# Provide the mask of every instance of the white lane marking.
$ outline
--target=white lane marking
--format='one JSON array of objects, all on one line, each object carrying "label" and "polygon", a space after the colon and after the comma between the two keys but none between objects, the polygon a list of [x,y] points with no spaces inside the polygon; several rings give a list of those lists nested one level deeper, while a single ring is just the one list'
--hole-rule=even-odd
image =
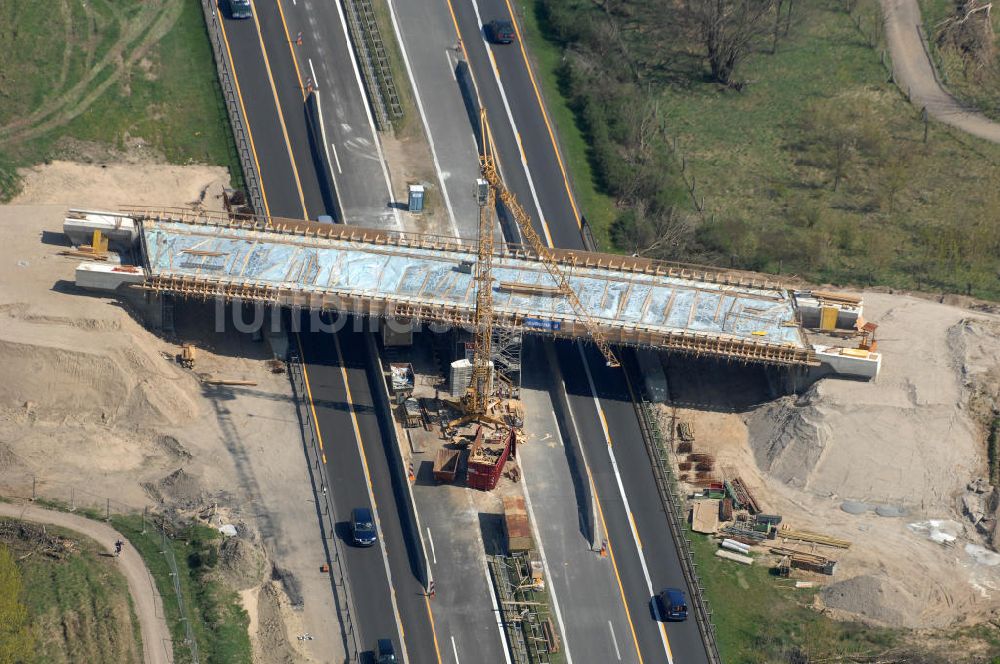
[{"label": "white lane marking", "polygon": [[402,646],[404,663],[409,661],[402,623],[397,601],[395,588],[392,578],[383,530],[373,490],[372,481],[367,464],[362,442],[358,419],[350,388],[346,366],[340,344],[338,335],[334,333],[333,337],[337,356],[337,361],[348,398],[349,411],[352,422],[352,427],[364,474],[367,492],[375,520],[378,541],[382,556],[387,581],[389,586],[391,603],[398,632],[399,641]]},{"label": "white lane marking", "polygon": [[[491,61],[494,77],[498,86],[510,126],[515,135],[520,153],[521,160],[531,193],[546,240],[548,246],[552,248],[553,244],[551,235],[539,201],[533,180],[520,139],[520,133],[514,120],[503,83],[500,78],[492,48],[490,44],[484,40],[485,47]],[[473,0],[472,4],[476,15],[478,23],[481,29],[483,25],[477,1]]]},{"label": "white lane marking", "polygon": [[308,58],[308,62],[310,70],[312,77],[312,81],[315,88],[317,89],[319,88],[318,83],[318,79],[315,72],[311,58]]},{"label": "white lane marking", "polygon": [[334,143],[330,142],[329,144],[333,152],[334,157],[338,173],[342,174],[342,170],[341,165],[337,151]]},{"label": "white lane marking", "polygon": [[[633,536],[650,599],[654,594],[651,579],[635,523],[618,468],[617,462],[604,419],[603,413],[596,394],[596,388],[588,362],[581,343],[576,343],[587,376],[590,389],[602,421],[606,437],[607,449],[624,509],[629,518],[631,535]],[[668,658],[669,664],[673,664],[672,654],[657,603],[653,602],[653,613],[660,627],[661,640]]]},{"label": "white lane marking", "polygon": [[419,87],[415,79],[402,35],[398,25],[395,6],[392,0],[388,0],[391,21],[411,86],[424,131],[430,149],[435,170],[438,176],[454,238],[459,238],[455,215],[446,183],[441,174],[441,168],[433,138],[426,116]]},{"label": "white lane marking", "polygon": [[554,430],[556,433],[556,438],[560,446],[565,446],[559,425],[558,419],[555,412],[554,407],[552,413],[554,425]]},{"label": "white lane marking", "polygon": [[512,664],[510,656],[510,647],[503,624],[502,616],[499,609],[496,598],[496,589],[494,588],[493,581],[488,568],[487,562],[483,558],[483,568],[492,605],[496,620],[497,626],[501,636],[506,664]]},{"label": "white lane marking", "polygon": [[619,661],[621,661],[621,655],[616,637],[613,629],[612,622],[608,619],[608,625],[611,636],[616,654]]},{"label": "white lane marking", "polygon": [[457,82],[457,77],[455,71],[455,64],[452,58],[451,49],[446,49],[445,52],[448,65],[449,72],[453,80]]},{"label": "white lane marking", "polygon": [[533,534],[539,551],[546,577],[550,581],[547,585],[559,626],[563,636],[564,653],[567,664],[572,664],[572,659],[569,647],[569,642],[556,593],[554,580],[549,567],[533,510],[528,488],[528,483],[522,464],[518,464],[521,470],[522,486]]},{"label": "white lane marking", "polygon": [[[329,151],[325,148],[327,144],[334,148],[334,158],[336,161],[338,172],[341,172],[339,160],[333,143],[329,141],[326,134],[320,95],[318,90],[313,93],[316,103],[317,111],[316,115],[319,123],[321,137],[327,164],[331,163]],[[343,218],[344,210],[340,194],[340,189],[336,178],[331,171],[331,175],[333,190],[333,194],[336,199],[336,204]]]},{"label": "white lane marking", "polygon": [[434,564],[437,564],[436,557],[436,553],[434,543],[432,538],[431,531],[429,527],[427,527],[426,530],[428,538],[431,548],[432,552],[432,556]]},{"label": "white lane marking", "polygon": [[[387,191],[389,202],[393,199],[391,182],[372,114],[369,104],[363,103],[371,134],[375,144]],[[367,98],[356,59],[351,49],[352,54],[350,58],[355,77],[356,84],[362,100],[366,100]],[[345,41],[350,50],[351,41],[345,16],[340,2],[334,2],[340,19]],[[403,228],[398,209],[393,205],[392,213],[397,229],[403,232]]]},{"label": "white lane marking", "polygon": [[451,636],[451,642],[453,649],[454,656],[455,662],[457,664],[459,664],[459,660],[458,655],[457,648],[454,636]]}]

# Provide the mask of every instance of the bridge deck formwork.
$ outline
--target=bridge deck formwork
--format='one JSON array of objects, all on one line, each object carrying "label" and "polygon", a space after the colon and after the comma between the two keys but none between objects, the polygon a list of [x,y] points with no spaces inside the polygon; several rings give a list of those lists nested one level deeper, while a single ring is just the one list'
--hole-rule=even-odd
[{"label": "bridge deck formwork", "polygon": [[[476,246],[451,239],[288,220],[233,220],[228,217],[176,212],[131,211],[140,226],[146,290],[183,296],[257,302],[278,306],[472,327],[475,310],[475,287],[471,262],[476,260]],[[553,252],[582,304],[612,343],[781,365],[812,365],[817,361],[798,323],[792,295],[778,284],[758,275],[673,265],[640,258],[557,250]],[[502,247],[496,255],[493,269],[496,325],[517,332],[571,338],[589,337],[584,321],[555,288],[555,284],[538,257],[520,248]]]}]

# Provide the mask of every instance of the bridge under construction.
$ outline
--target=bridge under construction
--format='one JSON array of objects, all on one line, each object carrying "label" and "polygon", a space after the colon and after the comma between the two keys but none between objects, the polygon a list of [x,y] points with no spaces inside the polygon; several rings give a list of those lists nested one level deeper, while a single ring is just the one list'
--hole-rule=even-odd
[{"label": "bridge under construction", "polygon": [[[474,274],[477,246],[451,238],[282,219],[233,218],[228,215],[187,211],[133,209],[121,214],[74,212],[82,231],[104,225],[110,238],[132,238],[143,275],[132,282],[153,293],[254,302],[277,306],[461,326],[473,326],[476,302]],[[613,344],[646,347],[776,365],[817,365],[818,361],[801,327],[793,295],[778,283],[760,275],[669,264],[648,259],[577,251],[555,250],[551,254],[559,262],[586,313]],[[588,338],[587,326],[560,291],[539,259],[524,247],[497,244],[493,269],[495,326],[510,331],[567,338]]]}]

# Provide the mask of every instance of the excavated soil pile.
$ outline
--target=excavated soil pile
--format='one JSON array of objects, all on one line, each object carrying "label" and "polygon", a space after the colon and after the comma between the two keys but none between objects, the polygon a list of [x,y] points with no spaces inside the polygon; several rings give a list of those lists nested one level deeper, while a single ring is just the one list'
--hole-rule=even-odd
[{"label": "excavated soil pile", "polygon": [[879,323],[879,343],[884,359],[881,377],[873,383],[828,379],[816,383],[802,396],[784,398],[754,411],[747,418],[750,443],[759,466],[775,479],[818,496],[831,496],[885,506],[896,512],[952,505],[956,493],[979,472],[984,456],[982,424],[978,412],[969,411],[970,394],[1000,367],[1000,324],[964,310],[913,298],[875,294],[865,294],[865,318]]}]

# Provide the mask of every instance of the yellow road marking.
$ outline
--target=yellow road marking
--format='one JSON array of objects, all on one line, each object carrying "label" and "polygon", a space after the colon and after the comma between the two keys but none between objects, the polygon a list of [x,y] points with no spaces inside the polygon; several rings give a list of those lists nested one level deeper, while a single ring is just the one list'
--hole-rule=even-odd
[{"label": "yellow road marking", "polygon": [[[299,350],[299,355],[302,360],[302,368],[306,391],[313,422],[313,426],[318,440],[320,450],[323,451],[323,442],[317,418],[306,367],[304,353],[301,343],[300,335],[296,332],[296,339]],[[323,462],[326,463],[325,453],[323,453]]]},{"label": "yellow road marking", "polygon": [[523,39],[518,26],[518,22],[514,18],[514,13],[509,0],[504,0],[510,13],[522,56],[543,117],[561,173],[567,195],[577,221],[578,227],[583,228],[579,212],[568,181],[568,176],[557,145],[553,130],[531,67],[527,57]]},{"label": "yellow road marking", "polygon": [[308,213],[304,199],[304,195],[289,137],[281,106],[275,86],[274,79],[264,43],[256,8],[252,0],[250,0],[253,15],[252,19],[257,33],[268,77],[268,81],[273,95],[285,143],[303,211],[303,218],[308,220]]},{"label": "yellow road marking", "polygon": [[247,115],[236,70],[226,32],[224,26],[224,20],[220,13],[218,17],[220,26],[225,44],[231,72],[233,77],[241,110],[245,121],[245,129],[247,133],[257,172],[261,180],[259,184],[265,208],[264,213],[270,219],[270,212],[266,194],[264,193],[263,178],[258,157],[256,152],[248,115]]},{"label": "yellow road marking", "polygon": [[442,660],[437,637],[433,614],[429,600],[429,598],[426,594],[424,597],[426,606],[432,629],[433,642],[438,663],[441,664]]},{"label": "yellow road marking", "polygon": [[[300,89],[302,89],[303,97],[304,101],[307,96],[302,81],[301,75],[296,56],[295,51],[293,47],[282,6],[281,0],[277,0],[277,5],[289,48]],[[318,82],[314,81],[314,85],[318,85]]]},{"label": "yellow road marking", "polygon": [[347,374],[338,336],[334,332],[333,337],[343,382],[345,387],[347,401],[354,431],[361,455],[366,480],[371,491],[373,506],[377,507],[374,499],[373,486],[366,457],[362,438],[350,388]]},{"label": "yellow road marking", "polygon": [[637,543],[640,549],[644,548],[638,533],[638,529],[635,521],[633,513],[630,511],[628,515],[630,520]]},{"label": "yellow road marking", "polygon": [[[604,516],[599,497],[594,483],[591,476],[590,479],[591,488],[594,495],[607,547],[626,614],[637,655],[640,664],[642,664],[643,660],[631,614],[624,591],[619,570],[616,563],[616,559]],[[588,475],[591,474],[588,467]]]}]

